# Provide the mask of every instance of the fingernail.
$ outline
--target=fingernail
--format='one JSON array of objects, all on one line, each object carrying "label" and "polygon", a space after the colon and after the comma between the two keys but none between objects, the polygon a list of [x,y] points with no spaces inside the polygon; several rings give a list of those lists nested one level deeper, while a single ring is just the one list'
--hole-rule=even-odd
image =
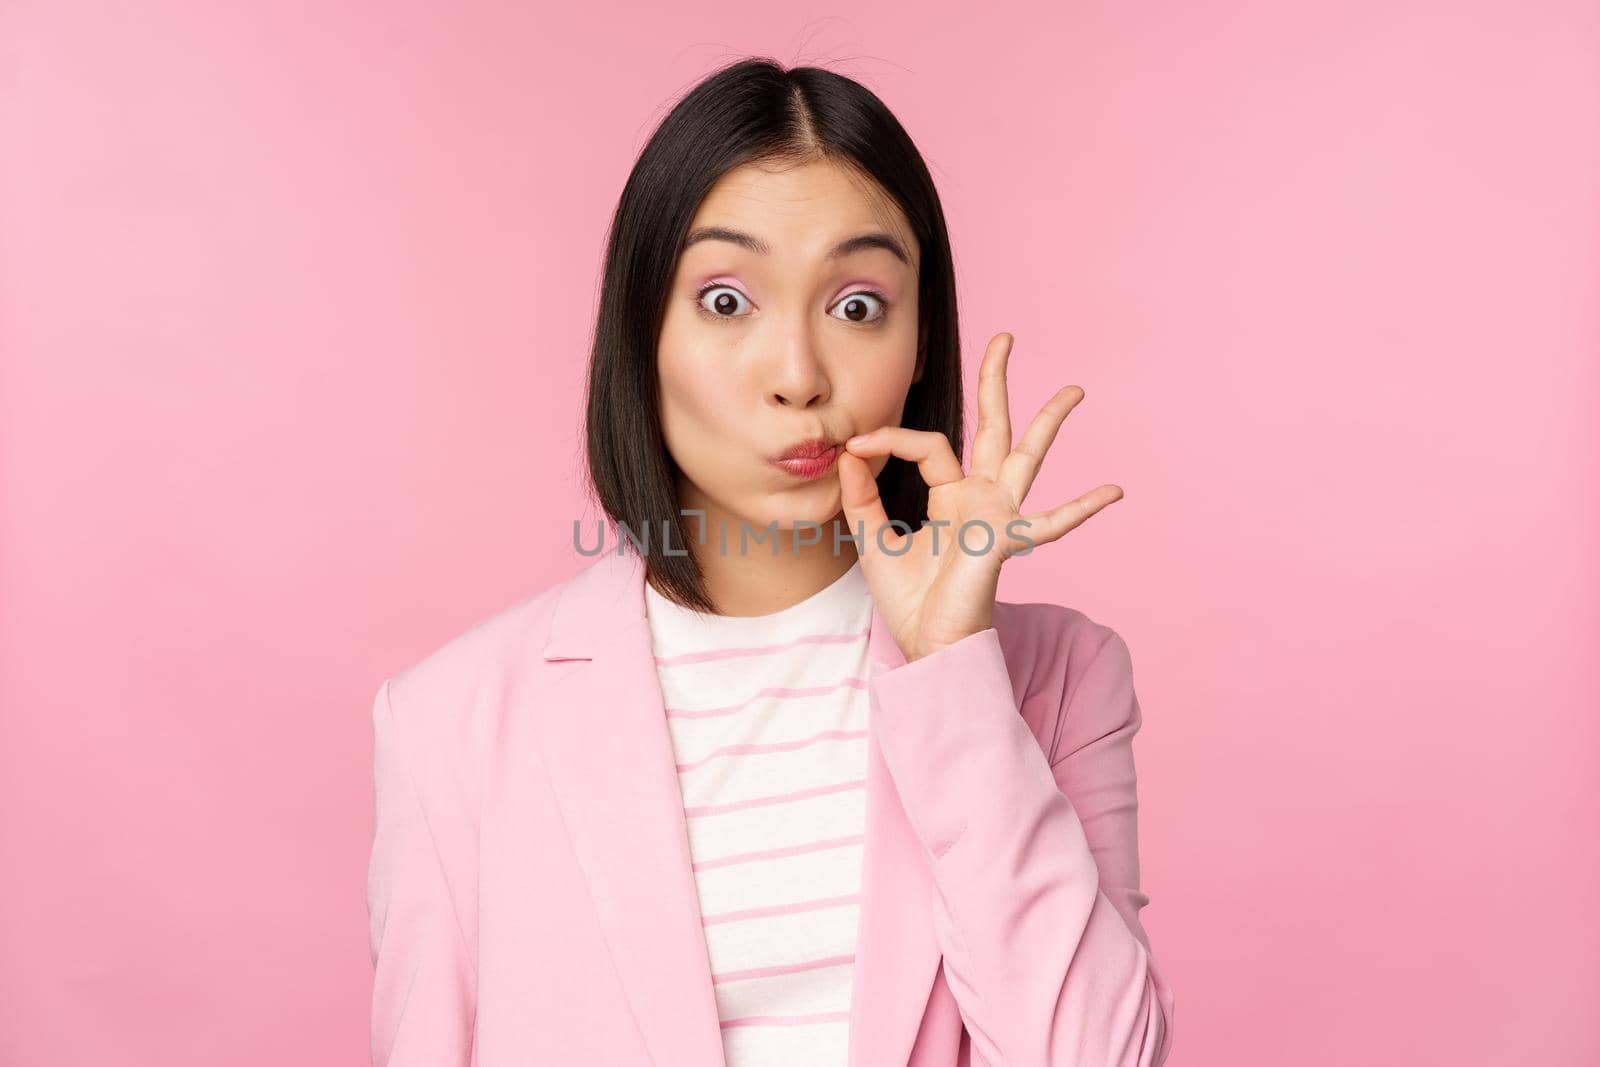
[{"label": "fingernail", "polygon": [[856,446],[866,441],[867,435],[863,434],[854,436],[846,441],[846,446]]}]

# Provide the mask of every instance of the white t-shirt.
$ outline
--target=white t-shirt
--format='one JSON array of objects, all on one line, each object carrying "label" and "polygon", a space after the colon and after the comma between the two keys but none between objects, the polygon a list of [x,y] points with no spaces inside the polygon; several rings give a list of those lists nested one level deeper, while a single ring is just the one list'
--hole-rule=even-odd
[{"label": "white t-shirt", "polygon": [[727,1065],[767,1067],[845,1065],[862,873],[869,696],[866,682],[876,668],[866,651],[872,604],[859,560],[829,586],[783,611],[755,617],[701,615],[668,600],[645,583],[646,608],[677,766]]}]

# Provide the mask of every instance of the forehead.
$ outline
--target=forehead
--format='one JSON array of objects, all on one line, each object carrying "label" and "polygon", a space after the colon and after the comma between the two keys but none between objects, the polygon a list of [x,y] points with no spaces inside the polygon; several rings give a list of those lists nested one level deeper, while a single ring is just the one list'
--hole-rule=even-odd
[{"label": "forehead", "polygon": [[[720,226],[747,232],[766,242],[777,256],[816,260],[840,240],[866,231],[883,230],[898,238],[916,263],[920,252],[905,215],[881,187],[869,177],[829,161],[812,161],[800,165],[746,164],[726,172],[701,202],[689,227]],[[697,247],[706,251],[708,242],[686,250],[691,255]]]}]

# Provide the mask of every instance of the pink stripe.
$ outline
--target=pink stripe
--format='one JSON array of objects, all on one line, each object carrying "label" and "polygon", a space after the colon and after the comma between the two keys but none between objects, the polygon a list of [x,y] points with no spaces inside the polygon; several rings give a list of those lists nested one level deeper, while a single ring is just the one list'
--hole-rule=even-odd
[{"label": "pink stripe", "polygon": [[864,787],[866,779],[858,779],[837,784],[815,787],[779,794],[758,797],[746,800],[721,804],[704,805],[685,808],[685,815],[689,818],[732,812],[759,806],[790,802],[811,797]]},{"label": "pink stripe", "polygon": [[778,965],[712,975],[714,984],[747,979],[779,975],[854,963],[855,958],[854,954],[825,958],[793,964]]},{"label": "pink stripe", "polygon": [[702,710],[666,709],[666,718],[697,719],[720,717],[736,713],[762,697],[773,697],[781,699],[823,695],[847,687],[866,689],[869,685],[863,677],[853,676],[831,685],[795,688],[791,687],[770,687],[759,690],[746,700],[736,704]]},{"label": "pink stripe", "polygon": [[830,633],[806,635],[781,643],[764,646],[730,647],[713,649],[667,657],[654,657],[657,666],[668,667],[737,657],[770,654],[805,644],[825,644],[848,643],[867,637],[870,632],[870,625],[856,633]]},{"label": "pink stripe", "polygon": [[728,922],[798,913],[845,905],[851,903],[859,903],[860,894],[847,895],[807,900],[788,904],[726,912],[703,917],[701,925],[706,926]]},{"label": "pink stripe", "polygon": [[828,730],[809,737],[788,742],[766,743],[746,743],[720,747],[698,760],[676,764],[676,770],[681,773],[694,769],[714,759],[728,755],[741,755],[770,753],[796,750],[824,740],[850,740],[868,737],[868,730]]},{"label": "pink stripe", "polygon": [[720,1025],[722,1029],[736,1027],[801,1025],[823,1023],[848,1022],[850,1018],[849,1012],[834,1012],[805,1015],[766,1016],[748,1016],[722,1021]]},{"label": "pink stripe", "polygon": [[693,863],[690,869],[698,871],[736,864],[783,857],[836,848],[864,842],[864,834],[856,834],[775,849],[732,854],[714,859]]}]

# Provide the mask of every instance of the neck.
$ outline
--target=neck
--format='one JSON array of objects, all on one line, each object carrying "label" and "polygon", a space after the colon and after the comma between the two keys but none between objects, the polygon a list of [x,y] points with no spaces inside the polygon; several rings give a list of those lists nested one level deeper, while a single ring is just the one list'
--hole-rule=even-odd
[{"label": "neck", "polygon": [[[820,529],[801,528],[798,532],[804,540],[821,533],[816,543],[796,546],[796,529],[780,522],[772,533],[763,524],[747,521],[744,525],[749,533],[741,546],[741,520],[703,503],[694,504],[705,509],[705,545],[692,541],[688,546],[705,577],[706,589],[722,616],[757,616],[783,610],[822,590],[846,573],[858,560],[856,546],[844,536],[850,532],[842,509],[831,519],[820,523]],[[721,548],[721,530],[726,529],[726,552]],[[836,553],[833,547],[836,528],[841,542]],[[764,538],[759,543],[754,539],[757,532]]]}]

